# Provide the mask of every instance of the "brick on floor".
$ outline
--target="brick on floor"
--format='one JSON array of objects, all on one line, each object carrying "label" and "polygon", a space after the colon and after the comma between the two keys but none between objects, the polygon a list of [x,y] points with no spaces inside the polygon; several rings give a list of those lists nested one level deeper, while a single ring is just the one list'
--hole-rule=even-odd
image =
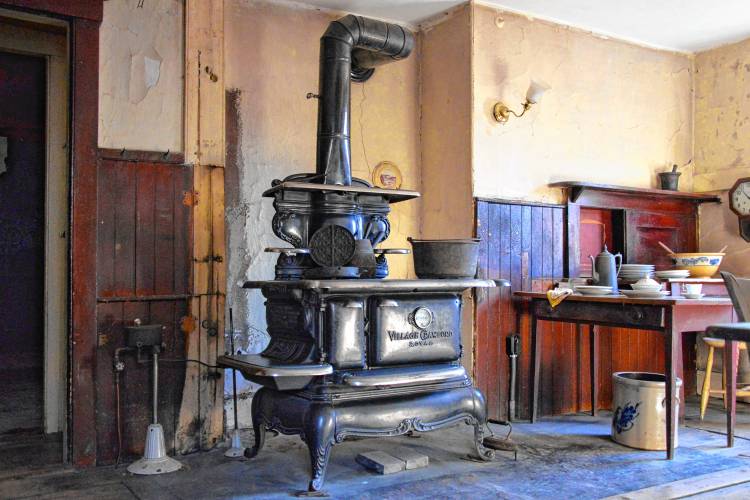
[{"label": "brick on floor", "polygon": [[406,466],[405,462],[386,453],[381,451],[368,451],[360,454],[356,457],[356,461],[361,465],[380,474],[391,474],[405,470]]},{"label": "brick on floor", "polygon": [[405,469],[410,470],[425,467],[429,464],[429,457],[410,448],[404,447],[399,447],[396,449],[391,451],[391,455],[398,459],[402,460],[405,464]]}]

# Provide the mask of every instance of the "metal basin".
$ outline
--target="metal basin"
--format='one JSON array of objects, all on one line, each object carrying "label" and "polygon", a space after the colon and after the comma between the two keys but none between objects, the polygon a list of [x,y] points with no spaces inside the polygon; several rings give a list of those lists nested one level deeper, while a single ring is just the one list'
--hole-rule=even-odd
[{"label": "metal basin", "polygon": [[415,270],[416,275],[421,279],[432,278],[442,279],[449,278],[472,278],[476,275],[480,240],[475,238],[463,239],[419,240],[408,238],[412,246]]}]

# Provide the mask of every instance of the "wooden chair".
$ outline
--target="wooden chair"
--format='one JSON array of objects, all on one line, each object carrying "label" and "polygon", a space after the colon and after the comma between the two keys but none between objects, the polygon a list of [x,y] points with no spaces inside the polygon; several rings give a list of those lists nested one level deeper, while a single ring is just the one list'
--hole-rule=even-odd
[{"label": "wooden chair", "polygon": [[[736,377],[740,344],[750,342],[750,279],[738,278],[729,273],[721,272],[736,312],[741,323],[734,323],[711,326],[705,331],[709,339],[720,341],[724,343],[724,362],[725,398],[727,409],[727,447],[733,447],[736,404]],[[703,414],[703,403],[702,405],[701,417]],[[707,371],[707,378],[711,373]]]},{"label": "wooden chair", "polygon": [[[727,401],[726,380],[725,371],[722,369],[722,376],[721,389],[717,390],[711,390],[711,379],[715,349],[719,348],[723,352],[725,345],[725,341],[721,339],[708,337],[704,337],[703,341],[708,347],[708,354],[704,380],[701,391],[700,418],[703,421],[708,403],[710,394],[722,394],[725,410],[727,407]],[[738,397],[750,396],[750,390],[738,390],[735,395]],[[747,344],[744,342],[739,342],[738,347],[740,351],[747,351]]]}]

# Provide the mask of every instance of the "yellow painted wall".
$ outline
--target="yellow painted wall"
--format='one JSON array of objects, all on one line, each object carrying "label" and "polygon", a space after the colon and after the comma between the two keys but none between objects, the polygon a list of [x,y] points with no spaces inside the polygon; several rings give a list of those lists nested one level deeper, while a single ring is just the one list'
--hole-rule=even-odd
[{"label": "yellow painted wall", "polygon": [[[471,17],[471,8],[467,5],[447,14],[439,23],[422,29],[419,36],[421,62],[420,69],[422,176],[422,205],[421,220],[422,236],[426,238],[464,238],[473,236],[474,218],[471,172]],[[462,320],[462,344],[464,348],[463,364],[470,371],[473,366],[473,305],[471,293],[465,293]]]},{"label": "yellow painted wall", "polygon": [[725,244],[729,245],[722,269],[744,276],[750,276],[750,244],[738,235],[738,219],[729,209],[727,191],[739,177],[750,177],[750,151],[747,140],[750,130],[750,39],[697,54],[695,61],[695,174],[694,184],[696,191],[710,191],[722,196],[724,203],[720,205],[705,205],[701,207],[701,250],[717,250]]},{"label": "yellow painted wall", "polygon": [[[474,83],[473,111],[474,195],[483,197],[561,202],[560,190],[550,190],[545,185],[557,180],[575,180],[640,187],[656,187],[656,172],[665,170],[673,163],[685,164],[691,157],[692,135],[691,58],[686,55],[656,50],[598,36],[576,29],[475,4],[473,37]],[[503,125],[496,123],[491,115],[492,106],[499,98],[519,112],[531,78],[546,81],[553,88],[525,116]],[[681,178],[681,188],[689,190],[691,186],[689,171]]]},{"label": "yellow painted wall", "polygon": [[472,236],[474,216],[472,202],[471,153],[471,9],[468,5],[452,13],[438,24],[421,31],[419,37],[421,62],[420,75],[422,154],[422,235],[427,238],[456,238]]},{"label": "yellow painted wall", "polygon": [[[317,100],[305,99],[308,92],[318,93],[319,40],[330,22],[344,14],[266,2],[243,0],[227,0],[225,4],[225,76],[227,90],[234,93],[239,123],[235,138],[228,137],[228,153],[226,190],[228,245],[228,306],[234,307],[236,327],[250,332],[265,331],[265,313],[260,293],[243,291],[238,288],[245,279],[273,279],[276,255],[263,253],[264,247],[288,245],[272,233],[271,222],[274,212],[271,199],[261,198],[261,193],[271,185],[272,180],[296,173],[315,171],[317,116]],[[416,51],[407,59],[380,67],[366,84],[352,84],[351,123],[351,141],[353,176],[369,179],[373,168],[382,160],[394,161],[403,173],[403,188],[419,190],[421,185],[419,148],[418,55]],[[381,246],[396,248],[408,248],[407,236],[419,234],[418,220],[420,200],[395,204],[390,219],[392,227],[391,237]],[[413,276],[411,256],[389,256],[392,278]]]}]

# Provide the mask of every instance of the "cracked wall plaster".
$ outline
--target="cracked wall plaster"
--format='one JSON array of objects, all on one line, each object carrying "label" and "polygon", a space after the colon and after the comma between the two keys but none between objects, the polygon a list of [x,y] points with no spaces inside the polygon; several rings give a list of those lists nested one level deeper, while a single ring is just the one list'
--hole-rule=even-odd
[{"label": "cracked wall plaster", "polygon": [[[274,212],[271,199],[260,197],[273,180],[295,173],[315,171],[317,100],[306,100],[306,94],[318,90],[319,39],[331,21],[344,15],[303,8],[244,0],[227,0],[225,7],[225,74],[227,93],[227,142],[226,223],[228,237],[227,306],[233,308],[235,329],[243,331],[240,346],[251,352],[259,352],[267,342],[264,301],[260,292],[239,289],[247,279],[273,279],[276,255],[263,252],[266,247],[287,245],[270,230]],[[391,160],[403,171],[403,189],[420,190],[418,84],[418,55],[416,50],[408,59],[380,67],[367,83],[352,85],[351,136],[353,175],[367,179],[379,161]],[[419,235],[418,218],[420,202],[416,200],[394,205],[391,216],[392,232],[384,247],[410,248],[405,237]],[[388,258],[392,277],[414,277],[411,256]]]},{"label": "cracked wall plaster", "polygon": [[738,178],[750,176],[750,150],[747,145],[747,138],[750,133],[750,39],[697,54],[695,62],[696,69],[695,82],[695,191],[711,191],[723,198],[723,204],[703,204],[700,209],[700,248],[704,251],[716,251],[723,245],[728,245],[727,254],[722,263],[722,269],[743,276],[750,276],[750,244],[739,236],[737,215],[731,212],[727,192]]},{"label": "cracked wall plaster", "polygon": [[100,81],[99,146],[105,148],[176,152],[183,150],[183,85],[184,68],[183,2],[179,0],[148,0],[138,7],[139,0],[108,0],[104,5],[104,16],[100,31]]},{"label": "cracked wall plaster", "polygon": [[[656,172],[668,170],[672,163],[685,164],[691,157],[692,131],[691,58],[685,55],[646,48],[620,41],[602,38],[576,29],[476,5],[473,9],[473,194],[481,197],[561,202],[561,191],[546,188],[547,183],[562,180],[576,180],[641,187],[657,187]],[[491,115],[492,105],[500,99],[518,112],[531,78],[548,82],[552,87],[539,104],[533,106],[522,119],[513,117],[506,125],[496,123]],[[680,189],[691,190],[689,167],[681,178]]]},{"label": "cracked wall plaster", "polygon": [[750,133],[750,39],[700,53],[696,57],[695,98],[695,185],[696,191],[724,190],[730,188],[738,177],[750,176],[750,148],[747,144],[747,138]]}]

